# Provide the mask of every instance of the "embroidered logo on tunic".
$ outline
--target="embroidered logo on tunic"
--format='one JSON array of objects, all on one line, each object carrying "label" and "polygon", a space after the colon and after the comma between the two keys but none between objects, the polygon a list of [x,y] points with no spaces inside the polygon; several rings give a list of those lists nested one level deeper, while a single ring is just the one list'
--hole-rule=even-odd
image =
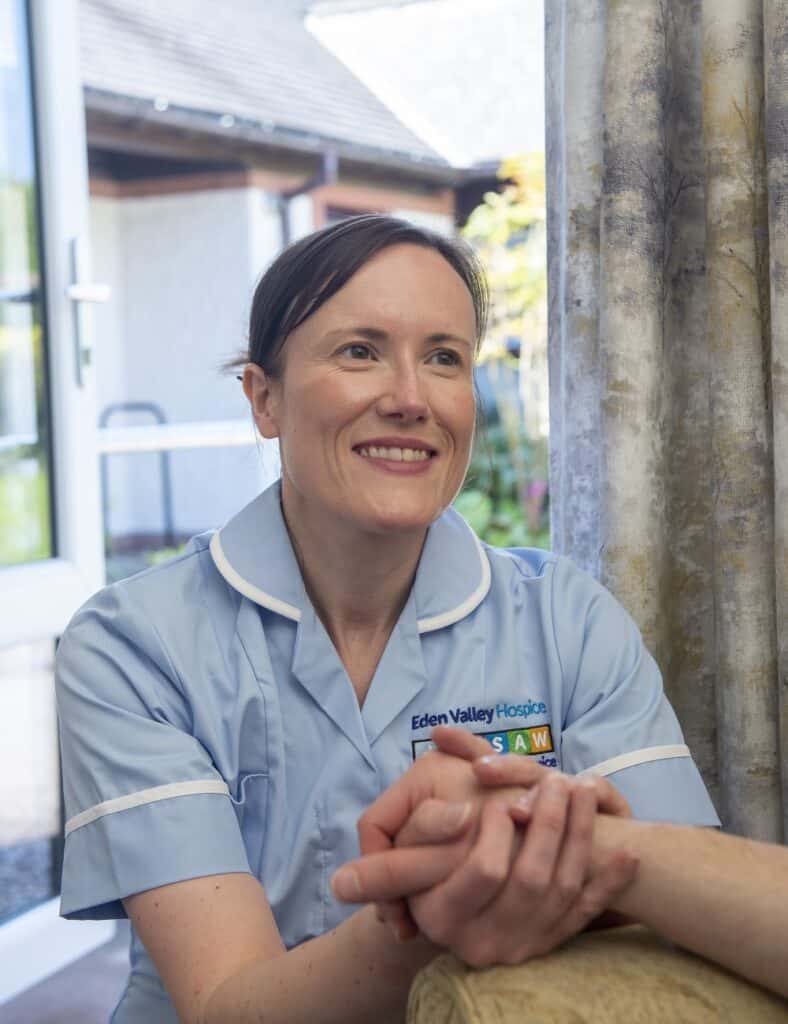
[{"label": "embroidered logo on tunic", "polygon": [[443,712],[429,712],[411,717],[411,730],[434,727],[438,725],[455,725],[473,723],[492,725],[494,718],[527,718],[533,715],[547,714],[547,705],[543,702],[530,699],[523,703],[517,703],[503,701],[491,706],[482,707],[474,705],[453,707]]},{"label": "embroidered logo on tunic", "polygon": [[[554,751],[553,741],[550,723],[531,727],[504,731],[473,733],[489,741],[495,752],[503,754],[512,753],[527,755],[545,755]],[[414,760],[426,752],[436,748],[431,739],[412,740],[412,755]],[[540,757],[540,763],[550,767],[557,767],[557,762],[555,758]]]}]

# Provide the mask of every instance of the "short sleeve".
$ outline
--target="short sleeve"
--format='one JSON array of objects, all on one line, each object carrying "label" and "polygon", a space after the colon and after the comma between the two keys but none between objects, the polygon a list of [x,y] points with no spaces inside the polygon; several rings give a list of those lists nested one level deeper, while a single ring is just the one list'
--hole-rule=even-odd
[{"label": "short sleeve", "polygon": [[559,559],[554,572],[553,612],[558,650],[566,685],[563,715],[562,768],[569,773],[593,772],[607,777],[627,798],[636,817],[646,820],[713,826],[720,824],[710,798],[682,734],[676,715],[664,694],[661,675],[633,620],[608,591],[565,559]]},{"label": "short sleeve", "polygon": [[158,886],[209,874],[250,871],[243,841],[228,789],[203,745],[190,733],[191,711],[156,630],[141,607],[135,606],[124,583],[102,591],[77,613],[61,639],[56,656],[56,685],[66,826],[60,915],[74,919],[125,918],[121,898]]}]

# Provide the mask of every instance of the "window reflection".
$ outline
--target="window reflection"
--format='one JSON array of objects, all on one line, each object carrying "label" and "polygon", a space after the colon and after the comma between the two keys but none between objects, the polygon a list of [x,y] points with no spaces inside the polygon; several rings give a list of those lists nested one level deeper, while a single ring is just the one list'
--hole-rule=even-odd
[{"label": "window reflection", "polygon": [[23,0],[0,0],[0,567],[52,557],[54,552],[51,509],[47,386],[39,231],[40,219],[27,8]]}]

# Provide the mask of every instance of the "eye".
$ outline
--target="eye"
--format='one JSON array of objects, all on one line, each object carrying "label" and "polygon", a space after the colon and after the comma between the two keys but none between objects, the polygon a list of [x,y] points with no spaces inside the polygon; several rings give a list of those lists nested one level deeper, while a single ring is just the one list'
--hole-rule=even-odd
[{"label": "eye", "polygon": [[345,346],[339,350],[339,355],[344,355],[353,360],[368,360],[374,357],[374,353],[370,346],[364,343],[355,342]]},{"label": "eye", "polygon": [[451,367],[456,367],[462,365],[462,360],[459,354],[453,350],[447,349],[442,349],[435,352],[430,355],[430,361],[440,366]]}]

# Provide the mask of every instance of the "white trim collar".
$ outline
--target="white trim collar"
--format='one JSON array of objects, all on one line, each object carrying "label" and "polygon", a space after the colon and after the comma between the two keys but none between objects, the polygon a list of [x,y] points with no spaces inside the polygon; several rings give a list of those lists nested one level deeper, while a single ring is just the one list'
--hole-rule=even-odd
[{"label": "white trim collar", "polygon": [[[217,569],[227,583],[249,600],[296,622],[301,621],[302,611],[309,602],[282,515],[278,482],[261,494],[214,534],[210,542],[210,552]],[[469,615],[486,597],[491,585],[490,563],[484,547],[470,527],[455,510],[449,508],[429,528],[413,588],[419,634],[432,632],[453,624]]]}]

